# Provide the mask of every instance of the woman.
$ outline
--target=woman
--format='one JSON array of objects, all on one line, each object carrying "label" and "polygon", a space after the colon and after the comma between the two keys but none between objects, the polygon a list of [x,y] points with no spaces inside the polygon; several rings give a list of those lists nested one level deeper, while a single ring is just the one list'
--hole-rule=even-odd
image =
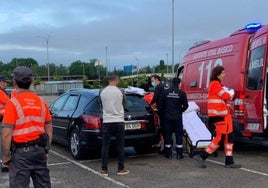
[{"label": "woman", "polygon": [[230,108],[226,102],[228,100],[230,100],[234,97],[230,93],[226,91],[224,85],[223,87],[222,81],[225,75],[224,66],[216,66],[212,71],[210,79],[210,83],[208,93],[208,107],[207,105],[208,110],[209,122],[210,124],[215,126],[216,134],[211,143],[206,147],[205,151],[198,155],[198,161],[201,168],[206,168],[204,162],[210,154],[211,155],[219,147],[219,143],[223,140],[224,141],[225,161],[225,168],[240,168],[242,165],[235,164],[233,158],[233,128],[232,121],[230,113]]}]

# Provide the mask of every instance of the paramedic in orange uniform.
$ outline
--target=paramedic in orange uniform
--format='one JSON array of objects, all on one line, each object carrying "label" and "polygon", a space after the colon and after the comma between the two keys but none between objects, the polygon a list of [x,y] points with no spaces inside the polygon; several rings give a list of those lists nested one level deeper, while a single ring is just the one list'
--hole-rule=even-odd
[{"label": "paramedic in orange uniform", "polygon": [[8,81],[6,77],[4,76],[0,76],[0,121],[1,123],[5,110],[5,106],[9,99],[9,97],[6,91],[4,90],[6,89],[8,85]]},{"label": "paramedic in orange uniform", "polygon": [[[0,78],[0,122],[2,122],[3,117],[5,110],[5,106],[9,99],[9,96],[5,90],[6,89],[8,85],[8,81],[6,77],[1,75]],[[2,164],[1,165],[1,172],[8,172],[8,167]]]},{"label": "paramedic in orange uniform", "polygon": [[225,75],[224,67],[220,66],[216,66],[212,71],[210,79],[210,83],[208,93],[208,107],[207,105],[208,110],[209,122],[215,124],[216,134],[211,143],[206,147],[205,151],[198,155],[198,161],[201,168],[205,168],[206,166],[204,162],[210,154],[216,151],[222,139],[224,141],[225,161],[225,168],[239,168],[242,166],[234,163],[233,156],[233,127],[232,120],[230,112],[230,105],[229,107],[225,101],[230,100],[234,97],[223,89],[225,88],[221,83]]},{"label": "paramedic in orange uniform", "polygon": [[31,69],[25,66],[19,66],[14,69],[12,76],[15,88],[17,88],[17,94],[9,100],[9,101],[6,105],[6,110],[3,118],[2,127],[2,145],[3,163],[9,167],[9,180],[10,188],[22,188],[29,187],[30,179],[31,177],[34,187],[43,187],[50,188],[51,186],[49,172],[47,165],[48,150],[52,140],[52,129],[51,116],[46,102],[40,97],[31,91],[29,89],[33,79]]}]

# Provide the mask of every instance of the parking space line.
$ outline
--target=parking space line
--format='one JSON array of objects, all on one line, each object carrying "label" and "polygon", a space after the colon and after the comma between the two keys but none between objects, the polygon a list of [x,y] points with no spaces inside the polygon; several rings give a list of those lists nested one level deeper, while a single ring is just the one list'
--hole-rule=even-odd
[{"label": "parking space line", "polygon": [[[158,154],[145,154],[143,155],[134,155],[126,156],[126,158],[138,158],[142,157],[155,156],[160,155]],[[100,159],[91,159],[89,160],[78,161],[81,163],[90,162],[97,162],[102,160]]]},{"label": "parking space line", "polygon": [[111,177],[107,177],[100,175],[98,171],[95,171],[95,170],[84,165],[79,162],[78,162],[67,157],[62,155],[59,153],[55,151],[51,150],[50,151],[50,152],[70,162],[71,163],[72,163],[86,170],[103,178],[109,181],[114,183],[115,184],[120,186],[129,188],[129,186],[112,178]]},{"label": "parking space line", "polygon": [[[243,168],[238,168],[241,170],[252,173],[264,176],[267,176],[268,178],[268,173],[266,173],[254,170],[245,168],[241,167]],[[224,163],[212,160],[211,159],[207,159],[207,161],[217,164],[224,165]]]},{"label": "parking space line", "polygon": [[59,163],[53,163],[47,165],[49,166],[55,166],[59,165],[70,164],[72,162],[63,162]]}]

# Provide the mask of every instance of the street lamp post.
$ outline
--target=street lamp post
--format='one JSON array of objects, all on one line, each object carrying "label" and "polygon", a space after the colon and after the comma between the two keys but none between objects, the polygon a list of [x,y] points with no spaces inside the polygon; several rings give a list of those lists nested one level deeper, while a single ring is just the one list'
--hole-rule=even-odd
[{"label": "street lamp post", "polygon": [[41,38],[45,40],[46,44],[47,58],[47,71],[48,81],[50,81],[50,74],[49,59],[49,40],[53,37],[55,36],[48,35],[46,36],[38,36]]},{"label": "street lamp post", "polygon": [[108,52],[108,48],[109,47],[105,46],[106,58],[106,77],[108,74],[108,54],[107,56]]},{"label": "street lamp post", "polygon": [[174,74],[174,0],[172,0],[172,74]]},{"label": "street lamp post", "polygon": [[94,64],[94,65],[97,69],[98,73],[99,87],[100,85],[100,69],[102,65],[103,65],[101,61],[97,60],[96,60]]},{"label": "street lamp post", "polygon": [[168,75],[168,53],[166,53],[166,63],[167,61],[166,65],[167,63],[166,67],[167,65],[167,71],[166,69]]}]

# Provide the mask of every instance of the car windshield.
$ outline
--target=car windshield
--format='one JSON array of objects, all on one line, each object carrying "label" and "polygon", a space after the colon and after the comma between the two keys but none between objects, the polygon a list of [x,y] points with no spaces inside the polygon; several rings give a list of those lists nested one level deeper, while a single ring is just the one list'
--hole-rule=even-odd
[{"label": "car windshield", "polygon": [[141,97],[136,95],[127,95],[127,108],[129,112],[145,111],[147,110],[145,109],[149,107],[145,100]]}]

